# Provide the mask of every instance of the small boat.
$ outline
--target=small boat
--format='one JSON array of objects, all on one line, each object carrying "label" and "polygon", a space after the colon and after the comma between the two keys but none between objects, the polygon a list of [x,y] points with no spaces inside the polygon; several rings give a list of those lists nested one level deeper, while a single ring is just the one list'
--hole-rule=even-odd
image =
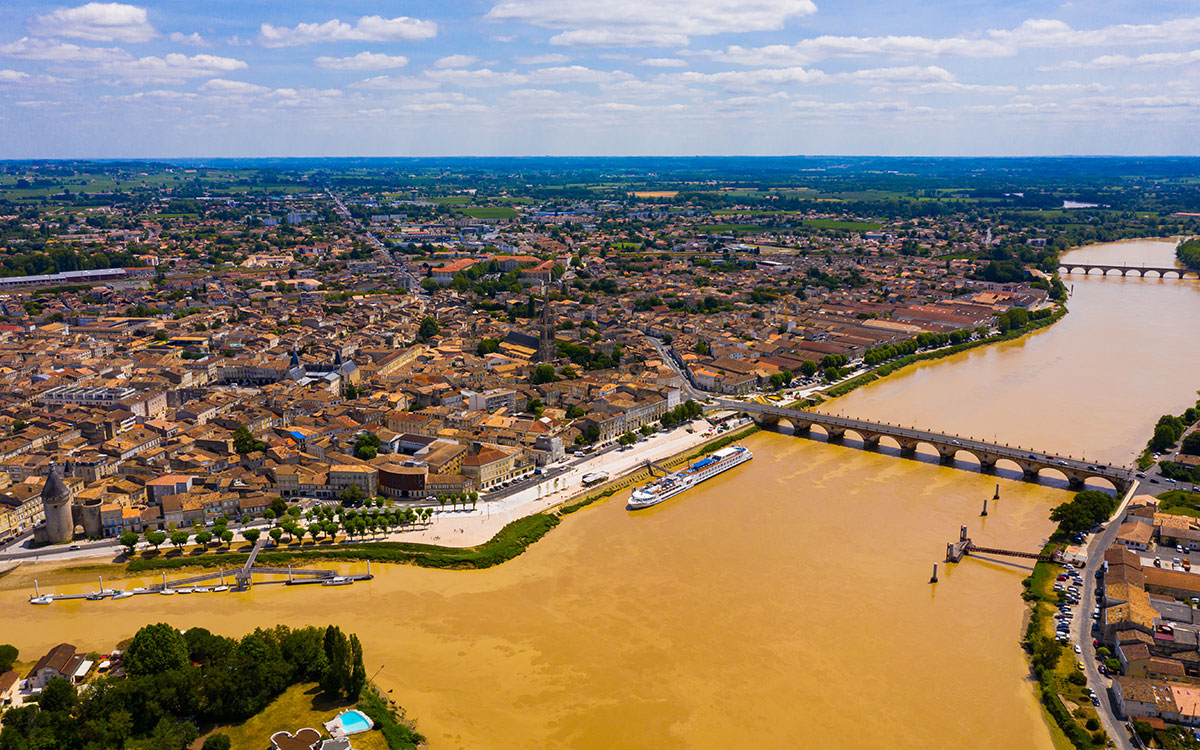
[{"label": "small boat", "polygon": [[162,595],[174,595],[176,592],[176,590],[168,588],[163,588],[158,592]]},{"label": "small boat", "polygon": [[207,587],[195,587],[194,590],[195,593],[208,593],[211,589]]},{"label": "small boat", "polygon": [[115,590],[112,595],[112,600],[117,600],[132,597],[134,593],[120,590]]},{"label": "small boat", "polygon": [[94,592],[87,594],[85,598],[90,601],[98,601],[106,598],[106,594],[103,592]]},{"label": "small boat", "polygon": [[335,576],[322,582],[322,586],[336,586],[349,585],[353,583],[353,580],[347,577],[341,576]]},{"label": "small boat", "polygon": [[147,592],[149,589],[145,587],[135,587],[132,591],[132,593],[138,594]]},{"label": "small boat", "polygon": [[31,604],[40,605],[48,605],[53,602],[53,598],[48,595],[41,595],[39,596],[31,597],[29,601]]},{"label": "small boat", "polygon": [[216,586],[211,589],[212,592],[225,592],[229,590],[228,585],[222,584],[217,586]]},{"label": "small boat", "polygon": [[194,589],[190,587],[185,587],[177,590],[178,593],[183,594],[189,594],[194,592]]}]

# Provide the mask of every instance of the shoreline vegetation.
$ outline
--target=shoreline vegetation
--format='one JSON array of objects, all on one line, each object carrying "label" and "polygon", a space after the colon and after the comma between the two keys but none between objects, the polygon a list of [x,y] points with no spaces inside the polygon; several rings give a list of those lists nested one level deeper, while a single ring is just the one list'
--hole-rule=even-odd
[{"label": "shoreline vegetation", "polygon": [[913,354],[884,363],[870,371],[820,392],[825,399],[837,398],[917,363],[936,360],[983,346],[1014,340],[1051,325],[1066,315],[1068,311],[1066,305],[1060,303],[1047,316],[1037,319],[1032,319],[1024,326],[991,336],[922,353]]},{"label": "shoreline vegetation", "polygon": [[[647,478],[649,472],[644,468],[618,478],[578,498],[571,499],[549,509],[510,522],[484,544],[460,548],[409,542],[364,542],[345,545],[288,549],[270,548],[259,553],[258,562],[269,565],[279,565],[298,560],[311,561],[396,563],[451,570],[485,569],[516,558],[560,523],[563,517],[617,493]],[[124,562],[124,570],[128,575],[191,568],[238,568],[246,562],[249,552],[205,553],[195,556],[137,558]],[[760,429],[756,425],[715,438],[657,463],[669,469],[749,436]],[[122,562],[67,567],[64,572],[92,571]]]}]

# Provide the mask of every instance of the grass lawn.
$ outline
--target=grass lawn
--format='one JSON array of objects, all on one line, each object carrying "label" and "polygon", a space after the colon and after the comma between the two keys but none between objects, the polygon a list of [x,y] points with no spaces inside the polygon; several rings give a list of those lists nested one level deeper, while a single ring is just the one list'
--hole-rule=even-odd
[{"label": "grass lawn", "polygon": [[[232,750],[267,750],[270,746],[269,737],[280,730],[293,732],[306,727],[316,729],[326,735],[322,725],[343,709],[352,707],[354,703],[328,700],[315,683],[307,683],[292,686],[275,700],[261,713],[237,725],[213,727],[209,733],[220,732],[230,737]],[[381,732],[371,731],[351,736],[355,750],[389,750]],[[193,750],[200,748],[203,743],[203,736],[192,745]]]},{"label": "grass lawn", "polygon": [[518,211],[510,207],[504,206],[480,206],[463,208],[463,212],[470,217],[480,219],[503,219],[514,218],[519,215]]},{"label": "grass lawn", "polygon": [[1171,490],[1158,496],[1161,511],[1177,515],[1189,516],[1195,518],[1200,518],[1200,494],[1183,490]]},{"label": "grass lawn", "polygon": [[810,219],[803,222],[805,224],[816,228],[837,229],[841,229],[855,231],[871,231],[878,230],[882,225],[876,222],[847,221],[843,221],[828,219]]},{"label": "grass lawn", "polygon": [[703,233],[725,233],[754,232],[765,231],[765,228],[754,224],[710,224],[706,225],[695,226],[695,231]]},{"label": "grass lawn", "polygon": [[443,196],[427,198],[429,202],[439,205],[466,205],[470,203],[473,198],[469,195],[455,195],[453,196]]},{"label": "grass lawn", "polygon": [[[1058,694],[1066,707],[1081,727],[1091,718],[1099,717],[1086,692],[1086,686],[1072,684],[1069,680],[1071,674],[1080,670],[1080,656],[1074,653],[1073,645],[1068,644],[1063,647],[1062,653],[1053,672]],[[1041,631],[1048,637],[1055,638],[1054,619],[1055,607],[1058,597],[1053,588],[1057,575],[1066,569],[1061,566],[1038,562],[1031,577],[1030,591],[1037,594],[1039,599],[1034,605],[1041,613]],[[1070,740],[1048,715],[1047,720],[1056,747],[1072,747]],[[1090,635],[1082,646],[1091,649]],[[1086,616],[1086,606],[1081,609],[1081,616]]]}]

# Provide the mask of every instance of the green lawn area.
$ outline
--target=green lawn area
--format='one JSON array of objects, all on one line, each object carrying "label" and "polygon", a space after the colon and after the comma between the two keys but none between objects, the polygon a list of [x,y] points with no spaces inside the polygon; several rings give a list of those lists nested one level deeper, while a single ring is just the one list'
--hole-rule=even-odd
[{"label": "green lawn area", "polygon": [[763,227],[752,224],[742,224],[714,224],[702,225],[695,227],[697,232],[706,233],[729,233],[754,232],[763,231]]},{"label": "green lawn area", "polygon": [[871,231],[878,230],[882,225],[876,222],[847,221],[843,221],[828,219],[810,219],[803,222],[805,224],[816,228],[835,229],[841,229],[855,231]]},{"label": "green lawn area", "polygon": [[[1058,694],[1064,705],[1081,727],[1091,718],[1099,718],[1085,691],[1087,686],[1073,684],[1069,679],[1073,673],[1080,671],[1080,657],[1074,653],[1072,644],[1064,645],[1052,676]],[[1055,638],[1054,620],[1055,606],[1059,598],[1053,588],[1057,575],[1066,569],[1062,566],[1039,562],[1030,577],[1029,590],[1038,597],[1034,605],[1040,614],[1041,632],[1049,638]],[[1072,748],[1072,744],[1063,731],[1047,715],[1047,723],[1051,729],[1051,735],[1056,747]],[[1091,649],[1090,639],[1082,646]]]},{"label": "green lawn area", "polygon": [[464,213],[473,218],[482,219],[505,219],[514,218],[519,215],[518,211],[510,207],[504,206],[481,206],[477,207],[470,207],[463,209]]},{"label": "green lawn area", "polygon": [[[292,686],[268,706],[264,711],[240,724],[213,728],[208,733],[221,732],[230,737],[233,750],[267,750],[270,746],[269,737],[279,730],[293,732],[306,727],[316,729],[326,735],[322,725],[342,710],[354,706],[350,702],[329,700],[313,682]],[[389,750],[386,741],[378,730],[351,736],[355,750]],[[204,743],[202,738],[193,744],[193,748],[199,748]]]},{"label": "green lawn area", "polygon": [[453,196],[443,196],[428,198],[429,202],[440,205],[466,205],[471,202],[472,197],[468,195],[455,195]]},{"label": "green lawn area", "polygon": [[1173,514],[1188,516],[1195,518],[1200,518],[1200,493],[1183,490],[1171,490],[1158,496],[1160,511]]}]

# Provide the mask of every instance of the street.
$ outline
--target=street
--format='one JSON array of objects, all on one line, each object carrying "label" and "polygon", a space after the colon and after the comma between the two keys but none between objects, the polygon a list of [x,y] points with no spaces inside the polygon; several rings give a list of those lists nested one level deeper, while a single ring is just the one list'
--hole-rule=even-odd
[{"label": "street", "polygon": [[[1081,602],[1075,619],[1074,642],[1082,646],[1081,658],[1088,684],[1099,697],[1098,713],[1103,727],[1119,748],[1132,750],[1134,746],[1123,723],[1116,714],[1110,689],[1112,680],[1099,673],[1090,625],[1095,621],[1091,616],[1092,607],[1096,606],[1096,572],[1101,567],[1105,552],[1113,542],[1120,528],[1126,502],[1122,504],[1100,533],[1092,538],[1088,545],[1087,561],[1084,568]],[[1137,481],[1125,496],[1130,499],[1135,495],[1138,485]]]}]

